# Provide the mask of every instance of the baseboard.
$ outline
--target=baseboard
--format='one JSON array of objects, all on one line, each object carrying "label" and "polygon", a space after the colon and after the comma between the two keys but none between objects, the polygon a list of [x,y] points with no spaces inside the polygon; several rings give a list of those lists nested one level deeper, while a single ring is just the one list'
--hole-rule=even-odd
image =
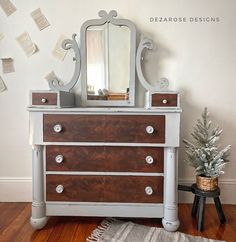
[{"label": "baseboard", "polygon": [[[236,204],[236,192],[235,194],[236,188],[236,179],[220,179],[219,182],[219,186],[221,190],[221,193],[220,198],[222,203],[225,204]],[[178,193],[179,203],[192,203],[194,198],[192,192],[180,191]],[[179,184],[184,185],[190,185],[196,182],[195,181],[194,179],[179,179]],[[212,203],[213,201],[212,199],[208,199],[207,202]]]},{"label": "baseboard", "polygon": [[31,202],[32,200],[32,178],[28,177],[0,177],[0,202]]},{"label": "baseboard", "polygon": [[[0,202],[32,202],[32,178],[28,177],[0,177]],[[221,179],[219,183],[221,190],[221,195],[220,197],[223,204],[236,204],[236,179]],[[190,192],[186,192],[180,191],[178,192],[179,198],[179,203],[192,203],[193,199],[193,194]],[[192,179],[179,179],[179,184],[186,185],[190,185],[196,181]],[[210,198],[208,201],[211,202]]]}]

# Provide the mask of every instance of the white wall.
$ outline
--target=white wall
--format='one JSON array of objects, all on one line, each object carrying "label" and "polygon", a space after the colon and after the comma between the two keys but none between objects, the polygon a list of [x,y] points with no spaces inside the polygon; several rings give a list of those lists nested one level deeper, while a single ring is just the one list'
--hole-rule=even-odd
[{"label": "white wall", "polygon": [[[16,71],[9,74],[3,74],[0,67],[0,73],[6,84],[8,90],[0,94],[0,200],[4,201],[11,200],[30,200],[31,166],[31,149],[28,143],[28,115],[26,108],[29,102],[28,95],[30,89],[48,89],[44,76],[54,69],[56,74],[66,80],[71,77],[73,69],[70,53],[64,62],[54,59],[51,54],[57,39],[61,33],[71,37],[72,33],[79,33],[80,27],[85,20],[97,17],[97,13],[101,8],[108,11],[113,9],[117,10],[120,17],[128,18],[134,22],[138,29],[157,43],[157,50],[148,54],[146,61],[146,70],[148,78],[153,82],[164,76],[170,79],[172,88],[181,92],[183,109],[181,131],[182,137],[189,138],[189,134],[193,124],[205,106],[209,107],[213,120],[219,124],[224,130],[222,144],[232,144],[231,162],[226,169],[226,174],[221,177],[223,189],[223,201],[230,203],[236,203],[235,191],[236,185],[236,140],[235,136],[236,130],[236,118],[235,97],[236,83],[235,79],[236,73],[236,23],[235,18],[236,0],[177,0],[124,0],[114,1],[102,0],[38,1],[34,0],[22,1],[12,0],[18,9],[13,15],[6,17],[0,8],[0,32],[4,32],[6,36],[0,43],[0,57],[13,57]],[[202,17],[208,16],[220,17],[220,23],[150,23],[150,17],[157,16],[189,17],[193,16]],[[29,58],[27,58],[16,42],[15,37],[27,30],[32,39],[39,47],[39,52]],[[39,6],[52,25],[40,32],[30,17],[30,13]],[[191,183],[194,178],[194,171],[181,162],[183,158],[183,144],[180,150],[179,178],[184,183]],[[138,105],[142,105],[143,95],[139,99]],[[143,91],[139,85],[139,94]]]}]

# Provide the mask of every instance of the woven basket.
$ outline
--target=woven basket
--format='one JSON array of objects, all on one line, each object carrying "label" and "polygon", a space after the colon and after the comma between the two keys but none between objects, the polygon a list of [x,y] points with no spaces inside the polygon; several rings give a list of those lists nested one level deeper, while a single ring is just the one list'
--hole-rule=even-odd
[{"label": "woven basket", "polygon": [[202,190],[205,191],[213,191],[217,189],[218,185],[218,177],[206,177],[202,176],[198,175],[200,176],[196,176],[197,187]]}]

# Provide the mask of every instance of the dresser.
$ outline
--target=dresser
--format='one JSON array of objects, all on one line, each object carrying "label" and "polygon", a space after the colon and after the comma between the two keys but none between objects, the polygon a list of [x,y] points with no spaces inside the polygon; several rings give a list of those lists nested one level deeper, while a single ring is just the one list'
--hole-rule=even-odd
[{"label": "dresser", "polygon": [[[66,50],[73,49],[75,53],[75,69],[72,80],[63,85],[56,79],[49,80],[50,91],[30,91],[29,120],[30,143],[32,147],[32,167],[33,194],[31,223],[34,228],[41,229],[46,225],[48,216],[83,216],[161,218],[164,228],[169,231],[176,231],[179,225],[177,199],[177,150],[179,146],[180,116],[181,111],[178,92],[168,91],[166,78],[161,80],[159,86],[152,86],[145,78],[142,72],[143,49],[152,49],[152,41],[143,37],[136,49],[136,27],[130,20],[116,18],[117,12],[113,10],[108,13],[102,10],[99,14],[100,19],[87,20],[81,27],[80,36],[81,42],[79,47],[74,34],[71,39],[64,40],[62,47]],[[145,90],[144,103],[140,107],[135,106],[135,100],[139,98],[135,92],[136,75]],[[71,91],[79,79],[81,94],[75,94]]]},{"label": "dresser", "polygon": [[59,109],[51,108],[46,109],[31,107],[29,111],[30,117],[30,142],[33,148],[33,197],[31,222],[34,227],[41,228],[46,224],[47,216],[88,216],[131,217],[163,218],[163,223],[167,230],[176,230],[178,226],[177,205],[177,149],[179,142],[180,109],[165,108],[153,110],[141,108],[63,108]]}]

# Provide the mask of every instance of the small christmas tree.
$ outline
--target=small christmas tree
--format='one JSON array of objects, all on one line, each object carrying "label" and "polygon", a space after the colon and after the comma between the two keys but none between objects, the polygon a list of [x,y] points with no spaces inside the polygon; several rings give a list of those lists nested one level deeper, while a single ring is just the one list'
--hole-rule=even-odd
[{"label": "small christmas tree", "polygon": [[202,120],[198,119],[193,131],[191,134],[195,141],[196,142],[192,143],[186,140],[182,140],[185,144],[187,157],[184,161],[188,164],[196,169],[196,175],[200,175],[208,177],[218,177],[219,175],[224,173],[223,169],[225,165],[229,160],[227,158],[229,154],[230,144],[223,149],[219,151],[218,142],[220,138],[222,131],[219,127],[211,128],[212,123],[209,119],[209,113],[206,107],[202,115]]}]

